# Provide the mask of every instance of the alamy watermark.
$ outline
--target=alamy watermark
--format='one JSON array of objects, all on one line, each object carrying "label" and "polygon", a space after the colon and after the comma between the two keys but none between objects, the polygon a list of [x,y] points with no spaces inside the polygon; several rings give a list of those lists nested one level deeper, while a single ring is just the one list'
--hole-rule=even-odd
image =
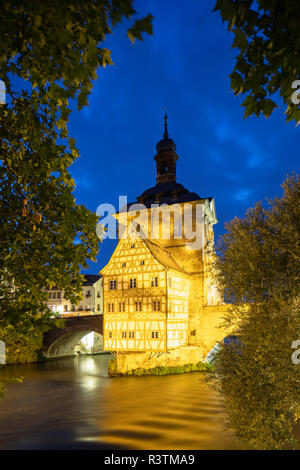
[{"label": "alamy watermark", "polygon": [[[183,206],[177,203],[169,205],[167,204],[152,204],[149,208],[140,203],[131,204],[128,211],[127,196],[119,196],[119,211],[117,211],[113,205],[104,203],[98,206],[96,214],[100,219],[96,229],[97,235],[102,240],[107,239],[136,239],[134,238],[165,240],[173,239],[178,240],[184,239],[186,248],[190,250],[197,250],[202,248],[204,243],[204,231],[205,227],[204,212],[204,206],[200,203],[185,203]],[[118,231],[117,228],[117,220],[118,222]]]},{"label": "alamy watermark", "polygon": [[292,103],[296,105],[298,105],[300,102],[300,98],[297,96],[300,95],[300,88],[297,87],[300,87],[300,80],[294,80],[292,83],[291,87],[294,89],[296,89],[292,95],[291,98]]},{"label": "alamy watermark", "polygon": [[292,360],[293,364],[298,365],[300,364],[300,340],[295,340],[292,344],[292,349],[297,349],[293,352],[292,356]]},{"label": "alamy watermark", "polygon": [[6,362],[6,351],[5,342],[1,340],[0,341],[0,364],[5,364]]},{"label": "alamy watermark", "polygon": [[0,104],[6,104],[6,86],[4,81],[0,79]]}]

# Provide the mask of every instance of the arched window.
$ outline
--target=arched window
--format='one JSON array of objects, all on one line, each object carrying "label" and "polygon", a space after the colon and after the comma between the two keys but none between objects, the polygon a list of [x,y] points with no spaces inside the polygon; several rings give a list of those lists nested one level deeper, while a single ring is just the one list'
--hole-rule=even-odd
[{"label": "arched window", "polygon": [[168,174],[169,172],[169,167],[168,162],[165,161],[164,160],[160,166],[160,174],[163,175]]}]

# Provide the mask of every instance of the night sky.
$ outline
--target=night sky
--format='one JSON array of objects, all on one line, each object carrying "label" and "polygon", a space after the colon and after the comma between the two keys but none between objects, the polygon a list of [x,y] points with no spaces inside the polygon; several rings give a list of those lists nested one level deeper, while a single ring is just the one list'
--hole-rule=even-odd
[{"label": "night sky", "polygon": [[[243,120],[244,108],[240,106],[245,97],[241,95],[237,97],[231,92],[229,75],[232,71],[238,50],[230,48],[234,37],[222,23],[219,13],[212,12],[216,0],[191,0],[184,2],[177,0],[137,0],[134,8],[142,15],[152,12],[154,18],[154,36],[145,36],[144,41],[132,45],[126,35],[127,24],[119,26],[113,35],[108,36],[104,46],[112,50],[112,58],[115,65],[101,69],[89,100],[89,106],[79,112],[75,111],[71,114],[70,130],[82,155],[70,168],[77,185],[75,193],[77,203],[84,204],[94,212],[100,203],[112,203],[118,208],[118,195],[128,195],[128,202],[133,202],[144,190],[156,184],[156,170],[153,158],[156,152],[155,145],[162,138],[164,109],[167,108],[169,120],[169,135],[175,141],[179,158],[177,165],[177,181],[201,197],[214,196],[219,223],[215,227],[215,235],[224,234],[224,223],[235,216],[243,216],[245,210],[257,201],[262,201],[282,194],[281,184],[288,173],[299,172],[299,153],[297,145],[299,132],[294,123],[286,124],[283,105],[278,101],[279,107],[269,119],[253,117]],[[96,273],[107,263],[115,246],[115,241],[106,240],[101,244],[97,264],[93,263],[87,272]]]}]

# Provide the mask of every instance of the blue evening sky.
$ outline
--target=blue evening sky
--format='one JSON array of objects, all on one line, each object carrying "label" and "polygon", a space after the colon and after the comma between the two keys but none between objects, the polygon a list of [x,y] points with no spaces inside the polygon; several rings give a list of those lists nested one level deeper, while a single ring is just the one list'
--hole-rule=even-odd
[{"label": "blue evening sky", "polygon": [[[169,133],[176,144],[179,157],[177,164],[177,181],[202,197],[214,196],[219,223],[215,227],[216,237],[224,232],[224,223],[235,216],[243,216],[245,210],[257,201],[262,201],[282,194],[281,184],[288,173],[299,172],[299,152],[297,147],[299,131],[293,123],[286,124],[282,103],[269,119],[253,117],[243,119],[244,110],[240,103],[246,98],[241,95],[237,97],[231,92],[229,75],[232,71],[237,50],[231,48],[233,36],[222,23],[219,13],[212,12],[216,0],[191,0],[184,2],[180,0],[136,0],[135,9],[142,15],[152,12],[154,18],[154,36],[145,36],[144,41],[132,45],[126,35],[126,23],[107,38],[106,47],[112,50],[114,65],[101,70],[89,99],[89,106],[79,112],[75,111],[71,114],[70,130],[77,143],[81,156],[70,168],[77,185],[75,193],[77,203],[84,204],[94,212],[100,203],[112,203],[118,208],[118,195],[127,195],[130,203],[146,189],[155,185],[155,145],[162,138],[164,107],[168,109]],[[101,245],[97,264],[93,263],[87,272],[96,274],[108,261],[117,242],[106,239]]]}]

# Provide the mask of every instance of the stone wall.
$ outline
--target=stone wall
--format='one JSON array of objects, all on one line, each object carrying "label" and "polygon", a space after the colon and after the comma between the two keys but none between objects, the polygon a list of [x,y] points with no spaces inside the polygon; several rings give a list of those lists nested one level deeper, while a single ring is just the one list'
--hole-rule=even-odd
[{"label": "stone wall", "polygon": [[195,364],[203,360],[203,352],[201,348],[188,346],[175,349],[173,349],[163,353],[159,356],[148,352],[134,352],[118,353],[117,358],[117,369],[119,373],[126,373],[131,370],[139,368],[148,369],[160,366],[182,366],[186,364]]}]

